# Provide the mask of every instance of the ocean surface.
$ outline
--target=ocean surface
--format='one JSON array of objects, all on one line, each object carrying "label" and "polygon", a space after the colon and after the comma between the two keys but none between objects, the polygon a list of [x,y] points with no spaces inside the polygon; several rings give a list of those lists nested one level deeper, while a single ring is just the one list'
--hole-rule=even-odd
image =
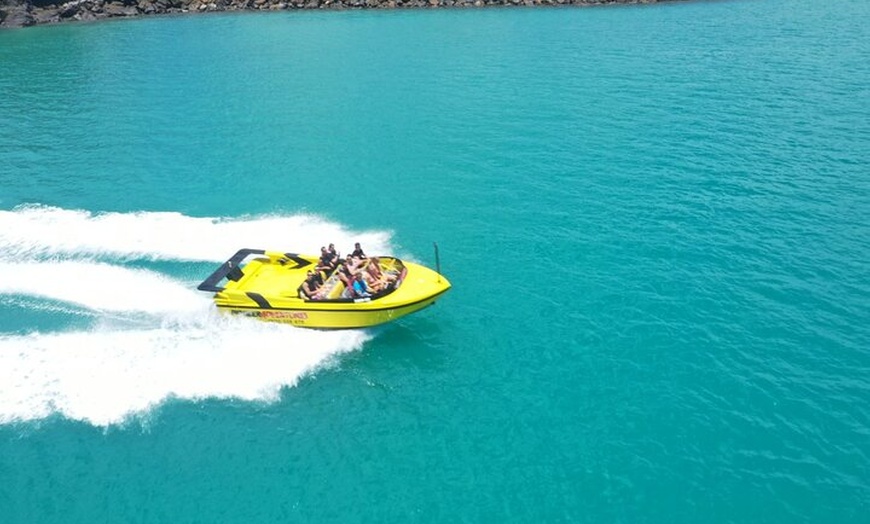
[{"label": "ocean surface", "polygon": [[[376,522],[865,523],[870,521],[870,7],[866,0],[734,0],[623,7],[314,12],[185,16],[39,27],[0,32],[0,523],[372,523]],[[433,241],[453,288],[434,307],[378,329],[322,332],[219,316],[197,284],[240,247],[310,252],[331,241],[346,253],[357,240],[370,254],[391,253],[434,266]]]}]

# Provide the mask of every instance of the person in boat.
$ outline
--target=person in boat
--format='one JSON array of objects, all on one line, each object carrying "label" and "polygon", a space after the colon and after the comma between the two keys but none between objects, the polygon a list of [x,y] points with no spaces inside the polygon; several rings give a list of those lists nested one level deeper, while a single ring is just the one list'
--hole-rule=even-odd
[{"label": "person in boat", "polygon": [[350,254],[353,256],[359,259],[363,259],[367,258],[359,242],[356,242],[354,246],[354,251]]},{"label": "person in boat", "polygon": [[362,298],[371,297],[372,291],[368,286],[365,279],[364,274],[361,272],[353,281],[351,288],[352,294],[352,298]]},{"label": "person in boat", "polygon": [[318,272],[322,271],[328,275],[336,268],[337,262],[337,258],[333,257],[333,256],[326,247],[321,247],[321,256],[315,269]]},{"label": "person in boat", "polygon": [[330,243],[328,246],[327,250],[330,254],[332,258],[334,266],[337,266],[340,261],[340,257],[336,250],[334,243]]},{"label": "person in boat", "polygon": [[362,280],[369,293],[376,294],[383,290],[383,286],[380,282],[373,278],[366,268],[358,274],[358,279]]},{"label": "person in boat", "polygon": [[380,267],[379,260],[377,257],[372,257],[366,267],[365,272],[367,276],[367,282],[374,291],[376,293],[385,289],[390,283],[395,281],[395,278],[383,272]]},{"label": "person in boat", "polygon": [[310,270],[307,273],[307,277],[301,287],[301,291],[305,298],[312,300],[316,300],[320,298],[319,293],[319,289],[323,283],[322,279],[318,273]]},{"label": "person in boat", "polygon": [[348,255],[343,263],[339,266],[338,271],[339,278],[345,285],[346,289],[351,289],[353,280],[354,280],[359,272],[358,263],[354,260],[352,256]]}]

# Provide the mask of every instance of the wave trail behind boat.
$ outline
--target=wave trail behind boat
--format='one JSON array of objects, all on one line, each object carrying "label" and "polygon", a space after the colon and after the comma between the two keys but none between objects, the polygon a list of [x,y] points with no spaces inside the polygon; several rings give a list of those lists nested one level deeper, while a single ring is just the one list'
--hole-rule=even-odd
[{"label": "wave trail behind boat", "polygon": [[58,413],[68,418],[102,426],[121,423],[133,417],[146,417],[151,409],[170,398],[193,400],[208,398],[235,398],[252,401],[275,401],[282,387],[295,385],[300,378],[315,369],[327,365],[335,355],[360,348],[370,335],[362,331],[314,332],[239,319],[210,319],[203,322],[149,329],[118,331],[100,328],[85,332],[0,336],[0,423],[37,420]]},{"label": "wave trail behind boat", "polygon": [[[318,253],[320,246],[333,241],[340,250],[349,249],[357,240],[371,253],[390,253],[389,232],[373,231],[356,233],[343,226],[312,215],[277,215],[227,218],[196,218],[173,212],[98,213],[35,205],[0,211],[0,304],[15,317],[15,322],[0,320],[0,423],[34,421],[56,414],[104,427],[133,418],[147,419],[154,408],[169,399],[237,398],[254,401],[273,401],[282,387],[294,386],[301,377],[333,361],[336,355],[360,348],[372,335],[363,331],[322,332],[304,330],[242,318],[226,318],[214,312],[210,299],[194,289],[202,274],[192,273],[188,262],[222,261],[241,246],[260,245],[300,252]],[[36,331],[37,313],[49,309],[62,318],[49,331]],[[86,312],[86,321],[67,322],[79,311]]]},{"label": "wave trail behind boat", "polygon": [[371,253],[389,253],[389,232],[356,232],[317,216],[308,214],[235,217],[193,217],[174,212],[95,213],[82,210],[71,210],[39,205],[26,205],[8,211],[0,210],[0,259],[19,260],[23,258],[68,257],[94,257],[103,256],[130,259],[198,261],[221,261],[241,247],[252,245],[267,246],[271,249],[317,254],[321,245],[332,242],[341,250],[350,250],[355,242],[360,242]]}]

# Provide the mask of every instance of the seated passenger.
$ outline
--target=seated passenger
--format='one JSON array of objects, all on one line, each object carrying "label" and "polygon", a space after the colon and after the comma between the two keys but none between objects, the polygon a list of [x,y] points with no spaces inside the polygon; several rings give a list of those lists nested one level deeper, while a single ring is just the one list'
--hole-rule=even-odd
[{"label": "seated passenger", "polygon": [[322,271],[329,275],[335,268],[338,262],[333,257],[326,247],[321,247],[321,256],[316,267],[316,271]]},{"label": "seated passenger", "polygon": [[381,282],[385,285],[393,283],[397,280],[397,275],[391,272],[386,272],[381,269],[379,257],[372,257],[370,261],[367,269],[370,275],[376,280]]},{"label": "seated passenger", "polygon": [[333,263],[334,266],[337,266],[340,261],[340,257],[335,248],[334,243],[330,243],[328,246],[327,251],[330,253]]},{"label": "seated passenger", "polygon": [[358,271],[358,270],[351,256],[347,256],[345,261],[340,264],[337,270],[338,277],[345,285],[348,290],[351,287],[352,281]]},{"label": "seated passenger", "polygon": [[374,258],[369,259],[369,262],[367,266],[367,270],[372,277],[376,279],[380,279],[383,277],[383,273],[380,268],[379,259],[376,257],[372,257]]},{"label": "seated passenger", "polygon": [[355,248],[351,255],[359,259],[365,259],[366,257],[365,253],[363,251],[359,242],[358,242],[354,244]]},{"label": "seated passenger", "polygon": [[318,291],[323,282],[319,274],[309,270],[307,273],[307,277],[301,287],[302,297],[311,300],[315,300],[320,298]]},{"label": "seated passenger", "polygon": [[370,259],[365,271],[367,282],[375,293],[382,291],[389,285],[391,281],[389,278],[381,269],[377,257]]},{"label": "seated passenger", "polygon": [[378,294],[386,288],[386,283],[382,281],[376,279],[371,276],[371,274],[367,271],[362,272],[360,277],[364,280],[367,287],[370,293],[374,294]]},{"label": "seated passenger", "polygon": [[363,298],[371,296],[371,291],[368,287],[364,279],[361,275],[356,278],[353,281],[351,289],[353,298]]}]

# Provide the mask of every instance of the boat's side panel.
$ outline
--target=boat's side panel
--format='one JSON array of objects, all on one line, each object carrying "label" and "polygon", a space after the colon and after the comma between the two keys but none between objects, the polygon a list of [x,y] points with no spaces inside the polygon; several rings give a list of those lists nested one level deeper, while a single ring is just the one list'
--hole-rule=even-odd
[{"label": "boat's side panel", "polygon": [[235,307],[219,306],[220,310],[237,314],[255,317],[261,320],[285,323],[302,327],[330,329],[363,328],[385,323],[420,310],[435,303],[437,296],[433,296],[418,302],[389,309],[371,310],[353,309],[349,308],[341,310],[287,309],[261,309],[250,307]]}]

